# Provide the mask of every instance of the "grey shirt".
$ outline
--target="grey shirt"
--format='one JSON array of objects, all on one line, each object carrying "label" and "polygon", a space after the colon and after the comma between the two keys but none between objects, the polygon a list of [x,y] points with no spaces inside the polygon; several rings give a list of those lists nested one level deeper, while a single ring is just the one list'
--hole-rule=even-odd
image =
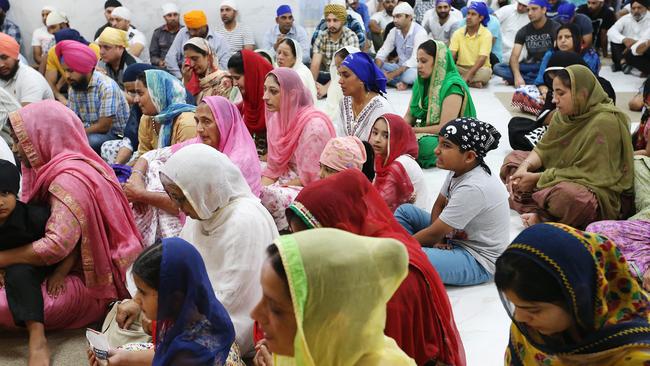
[{"label": "grey shirt", "polygon": [[482,167],[478,166],[472,170],[458,177],[454,177],[454,172],[449,173],[440,193],[448,199],[448,203],[440,215],[439,219],[456,230],[465,232],[466,239],[454,239],[453,243],[459,245],[468,251],[489,273],[494,274],[496,260],[503,252],[509,243],[509,229],[510,215],[508,201],[508,194],[504,185],[494,173],[490,176]]},{"label": "grey shirt", "polygon": [[[168,71],[179,79],[182,77],[181,70],[184,60],[184,55],[183,46],[191,37],[186,27],[182,27],[177,34],[165,57],[166,67]],[[209,30],[206,39],[210,45],[210,46],[218,61],[220,69],[227,70],[227,65],[231,54],[229,46],[224,38],[213,30]]]},{"label": "grey shirt", "polygon": [[165,60],[166,55],[172,44],[178,32],[173,33],[168,31],[166,25],[164,25],[154,30],[149,49],[150,57],[150,62],[157,67],[160,62]]}]

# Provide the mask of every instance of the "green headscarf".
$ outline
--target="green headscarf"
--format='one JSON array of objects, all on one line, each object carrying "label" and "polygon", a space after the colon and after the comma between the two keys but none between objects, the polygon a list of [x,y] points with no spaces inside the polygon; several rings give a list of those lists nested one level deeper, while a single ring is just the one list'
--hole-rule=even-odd
[{"label": "green headscarf", "polygon": [[[457,93],[459,89],[463,91],[463,100],[460,117],[476,117],[476,111],[467,85],[458,72],[451,53],[448,48],[443,42],[430,40],[435,43],[436,49],[432,74],[427,80],[419,76],[413,86],[412,96],[409,107],[411,114],[416,121],[416,127],[422,127],[440,124],[440,118],[443,102],[447,96]],[[418,136],[419,152],[417,160],[421,167],[426,168],[435,167],[437,158],[434,151],[438,144],[438,135],[424,134]]]},{"label": "green headscarf", "polygon": [[593,74],[587,67],[580,65],[573,65],[566,68],[570,76],[573,105],[575,114],[570,116],[555,113],[545,135],[534,149],[541,159],[544,170],[537,184],[537,188],[547,188],[564,181],[568,181],[582,185],[593,191],[598,200],[602,219],[619,219],[621,207],[621,193],[632,189],[634,176],[633,163],[633,147],[629,127],[629,117],[614,105]]}]

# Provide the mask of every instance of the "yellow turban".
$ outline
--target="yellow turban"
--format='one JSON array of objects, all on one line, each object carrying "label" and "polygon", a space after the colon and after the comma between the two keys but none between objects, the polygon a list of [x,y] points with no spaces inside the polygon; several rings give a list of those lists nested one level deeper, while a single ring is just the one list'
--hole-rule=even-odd
[{"label": "yellow turban", "polygon": [[110,27],[106,27],[100,35],[98,39],[98,44],[104,44],[120,46],[127,48],[129,47],[129,43],[128,36],[127,32],[122,30]]},{"label": "yellow turban", "polygon": [[194,29],[203,27],[208,24],[206,15],[203,11],[199,10],[194,10],[184,14],[183,18],[185,23],[186,27]]},{"label": "yellow turban", "polygon": [[325,5],[324,12],[324,17],[326,17],[330,14],[332,14],[336,16],[340,21],[345,22],[346,22],[347,18],[347,11],[345,7],[346,6],[335,4],[327,4],[329,5]]}]

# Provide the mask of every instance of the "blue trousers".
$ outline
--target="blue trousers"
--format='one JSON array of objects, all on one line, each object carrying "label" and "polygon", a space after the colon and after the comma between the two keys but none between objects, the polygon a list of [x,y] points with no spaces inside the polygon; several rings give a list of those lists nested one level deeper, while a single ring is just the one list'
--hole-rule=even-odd
[{"label": "blue trousers", "polygon": [[[468,251],[461,246],[452,242],[452,250],[422,247],[429,260],[440,276],[443,283],[450,285],[477,285],[488,281],[492,279],[492,275],[480,264],[476,260]],[[419,208],[412,204],[403,204],[395,211],[395,217],[400,224],[412,235],[431,225],[431,217],[430,213]]]},{"label": "blue trousers", "polygon": [[91,147],[97,154],[101,156],[101,147],[103,143],[107,141],[112,140],[120,139],[120,137],[116,134],[111,131],[105,134],[94,133],[87,135],[89,143]]},{"label": "blue trousers", "polygon": [[[527,63],[520,63],[520,72],[523,78],[527,85],[534,85],[538,74],[540,70],[540,63],[529,64]],[[493,74],[501,77],[505,80],[511,83],[514,83],[514,76],[508,62],[502,62],[494,65],[493,70]]]},{"label": "blue trousers", "polygon": [[[402,82],[408,85],[412,85],[415,81],[417,77],[417,69],[414,67],[409,68],[400,75],[389,82],[388,81],[388,85],[395,86],[397,83]],[[396,70],[400,67],[398,64],[392,63],[384,63],[381,69],[386,72],[392,72]]]}]

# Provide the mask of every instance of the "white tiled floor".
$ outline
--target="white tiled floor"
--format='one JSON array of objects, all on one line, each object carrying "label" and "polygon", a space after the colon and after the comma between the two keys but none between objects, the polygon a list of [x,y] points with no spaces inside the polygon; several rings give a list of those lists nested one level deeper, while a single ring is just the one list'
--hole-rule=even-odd
[{"label": "white tiled floor", "polygon": [[[448,292],[464,345],[469,366],[479,365],[484,366],[503,365],[503,354],[507,343],[510,320],[504,311],[494,284],[492,282],[480,286],[466,287],[448,287]],[[511,151],[507,136],[507,124],[511,117],[510,114],[495,96],[493,92],[513,91],[513,88],[505,85],[500,78],[493,77],[488,88],[480,90],[472,89],[472,95],[479,119],[493,124],[502,134],[499,148],[489,153],[486,160],[493,172],[497,174],[505,156]],[[636,92],[643,82],[641,78],[620,73],[611,73],[609,67],[604,66],[600,75],[609,80],[617,92]],[[399,92],[394,89],[389,89],[388,98],[398,114],[402,115],[406,110],[411,92]],[[424,171],[434,193],[439,191],[447,172],[435,168]],[[512,240],[523,228],[516,212],[511,211],[510,236]]]}]

